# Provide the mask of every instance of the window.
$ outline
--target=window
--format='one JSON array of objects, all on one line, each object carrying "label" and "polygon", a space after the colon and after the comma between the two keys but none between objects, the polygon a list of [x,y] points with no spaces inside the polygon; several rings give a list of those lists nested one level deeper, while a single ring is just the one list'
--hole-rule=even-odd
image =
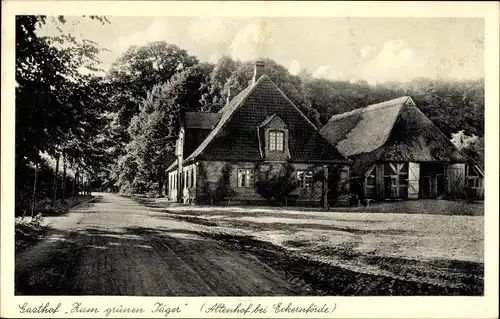
[{"label": "window", "polygon": [[297,171],[297,178],[299,182],[299,187],[304,188],[312,188],[313,172],[311,171]]},{"label": "window", "polygon": [[470,188],[480,188],[480,181],[479,177],[476,177],[468,176],[467,182],[467,186]]},{"label": "window", "polygon": [[269,134],[269,150],[274,151],[283,151],[284,149],[284,132],[282,131],[270,131]]},{"label": "window", "polygon": [[254,174],[253,169],[238,169],[238,187],[253,187],[254,181]]}]

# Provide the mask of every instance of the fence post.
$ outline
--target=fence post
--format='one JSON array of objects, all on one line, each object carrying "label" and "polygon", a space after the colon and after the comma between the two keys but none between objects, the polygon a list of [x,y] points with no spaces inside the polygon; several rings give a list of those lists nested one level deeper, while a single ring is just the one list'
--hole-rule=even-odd
[{"label": "fence post", "polygon": [[33,188],[32,204],[31,209],[31,216],[33,219],[34,213],[34,211],[36,199],[36,189],[37,183],[38,167],[38,163],[36,163],[35,166],[35,172]]},{"label": "fence post", "polygon": [[323,183],[323,207],[324,209],[328,209],[328,175],[329,177],[328,171],[328,167],[329,166],[325,165],[323,167],[324,176]]},{"label": "fence post", "polygon": [[63,169],[62,186],[62,203],[64,203],[66,202],[65,198],[66,200],[66,158],[64,152],[63,155],[63,160],[62,158],[63,164]]},{"label": "fence post", "polygon": [[56,156],[56,166],[54,175],[53,192],[53,196],[51,206],[53,207],[55,204],[57,197],[57,181],[58,177],[59,163],[60,156],[58,153]]}]

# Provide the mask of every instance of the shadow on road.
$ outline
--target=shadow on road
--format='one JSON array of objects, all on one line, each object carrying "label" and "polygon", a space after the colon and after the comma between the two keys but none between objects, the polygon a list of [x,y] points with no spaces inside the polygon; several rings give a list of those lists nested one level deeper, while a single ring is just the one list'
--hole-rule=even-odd
[{"label": "shadow on road", "polygon": [[159,296],[240,296],[263,295],[273,296],[296,295],[295,290],[278,275],[254,259],[236,250],[229,250],[203,234],[181,230],[158,230],[138,227],[111,230],[100,228],[89,228],[76,232],[54,231],[49,238],[32,249],[16,257],[15,286],[15,295],[114,295]]},{"label": "shadow on road", "polygon": [[[267,242],[259,241],[247,236],[234,236],[183,229],[130,227],[119,229],[88,228],[77,232],[54,232],[45,245],[52,245],[51,249],[29,251],[16,259],[15,291],[17,295],[130,295],[153,296],[179,296],[304,295],[381,296],[396,295],[483,295],[482,269],[481,265],[458,262],[464,273],[461,284],[453,287],[446,287],[399,279],[381,275],[365,274],[295,256],[289,251]],[[401,260],[373,256],[373,260],[364,260],[368,263],[384,264],[388,267],[401,267]],[[442,263],[442,267],[450,266],[448,261]]]}]

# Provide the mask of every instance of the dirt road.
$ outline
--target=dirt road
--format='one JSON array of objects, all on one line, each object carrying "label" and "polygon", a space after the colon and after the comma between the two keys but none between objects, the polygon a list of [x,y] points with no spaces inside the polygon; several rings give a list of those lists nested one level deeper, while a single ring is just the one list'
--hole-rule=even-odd
[{"label": "dirt road", "polygon": [[50,235],[35,246],[16,257],[16,294],[41,295],[124,295],[157,296],[191,296],[214,295],[222,296],[281,295],[291,295],[296,294],[286,281],[255,258],[242,252],[225,248],[212,239],[199,235],[192,223],[169,218],[159,210],[143,206],[129,199],[111,194],[97,194],[93,202],[82,205],[72,210],[68,216],[45,218],[51,228]]}]

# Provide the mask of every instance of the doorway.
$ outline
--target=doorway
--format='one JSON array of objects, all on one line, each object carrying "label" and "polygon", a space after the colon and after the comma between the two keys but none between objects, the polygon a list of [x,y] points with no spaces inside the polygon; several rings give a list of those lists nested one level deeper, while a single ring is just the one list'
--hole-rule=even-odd
[{"label": "doorway", "polygon": [[444,194],[446,190],[445,171],[445,165],[440,163],[420,163],[420,176],[421,184],[420,182],[421,196],[423,198],[436,198]]}]

